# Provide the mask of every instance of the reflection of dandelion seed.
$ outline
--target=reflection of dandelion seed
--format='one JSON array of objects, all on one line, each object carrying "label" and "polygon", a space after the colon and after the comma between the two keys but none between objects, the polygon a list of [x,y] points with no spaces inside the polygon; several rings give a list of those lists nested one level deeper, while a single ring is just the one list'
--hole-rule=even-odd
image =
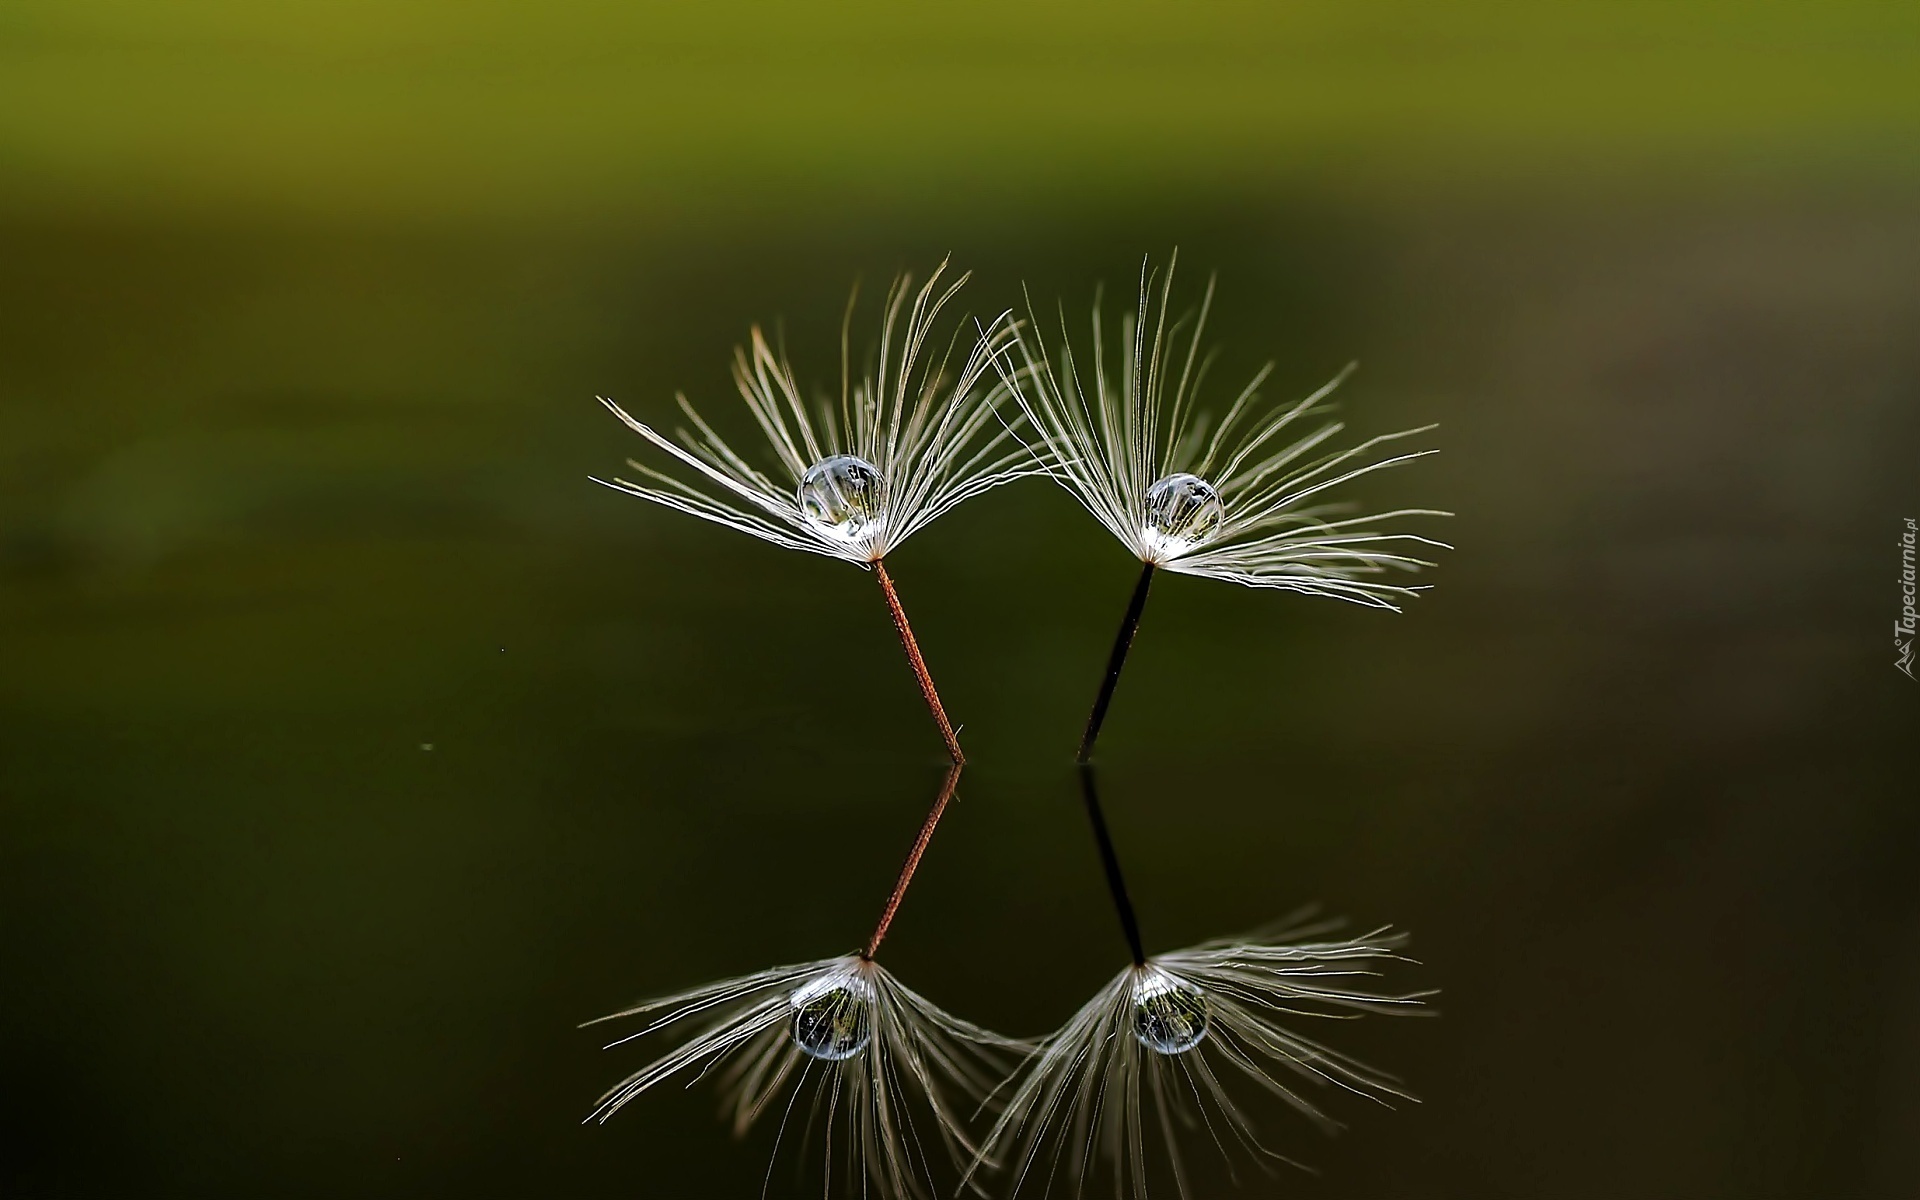
[{"label": "reflection of dandelion seed", "polygon": [[975,1103],[985,1100],[1011,1057],[1031,1052],[1030,1046],[952,1017],[898,982],[873,960],[957,784],[959,767],[948,774],[864,950],[858,954],[768,970],[656,1000],[601,1018],[652,1017],[642,1029],[609,1045],[617,1046],[675,1025],[695,1027],[688,1040],[603,1094],[590,1118],[603,1122],[650,1087],[689,1070],[698,1078],[720,1070],[735,1133],[740,1135],[767,1110],[780,1106],[782,1131],[805,1090],[812,1089],[811,1117],[824,1119],[829,1149],[825,1172],[831,1187],[836,1144],[847,1157],[841,1165],[852,1187],[890,1197],[933,1196],[932,1167],[914,1122],[914,1109],[930,1114],[935,1134],[952,1162],[979,1161],[979,1150],[967,1135],[956,1096]]},{"label": "reflection of dandelion seed", "polygon": [[[1156,298],[1152,276],[1144,268],[1137,313],[1121,320],[1118,376],[1111,373],[1098,300],[1093,313],[1091,362],[1078,360],[1064,334],[1056,363],[1038,334],[1007,324],[1025,366],[1000,372],[1038,438],[1036,458],[1143,566],[1080,748],[1082,761],[1090,755],[1157,568],[1252,586],[1320,595],[1391,610],[1421,589],[1377,579],[1388,570],[1412,571],[1433,564],[1400,552],[1396,544],[1445,545],[1410,534],[1382,534],[1363,527],[1406,516],[1447,515],[1436,510],[1410,509],[1334,519],[1345,507],[1321,502],[1322,494],[1354,479],[1432,453],[1426,450],[1374,459],[1375,449],[1433,426],[1376,437],[1340,452],[1315,453],[1344,427],[1331,422],[1288,444],[1275,440],[1327,398],[1347,372],[1299,402],[1263,415],[1258,390],[1271,364],[1242,389],[1209,436],[1209,416],[1197,409],[1197,395],[1212,360],[1198,355],[1214,288],[1210,283],[1197,315],[1167,324],[1173,273],[1171,266]],[[1190,319],[1192,328],[1183,352],[1172,347]]]},{"label": "reflection of dandelion seed", "polygon": [[1391,1077],[1289,1029],[1284,1019],[1415,1012],[1423,993],[1381,994],[1362,986],[1380,961],[1396,959],[1405,937],[1382,930],[1349,940],[1306,940],[1331,932],[1332,924],[1285,926],[1255,941],[1216,941],[1168,954],[1147,956],[1102,810],[1091,766],[1081,765],[1082,794],[1132,962],[1058,1031],[1044,1040],[1021,1074],[976,1161],[1011,1164],[1016,1192],[1038,1172],[1050,1179],[1063,1172],[1077,1190],[1100,1163],[1113,1173],[1115,1190],[1145,1196],[1149,1171],[1147,1123],[1158,1131],[1180,1192],[1187,1190],[1175,1125],[1203,1124],[1223,1153],[1236,1145],[1262,1158],[1282,1158],[1265,1145],[1226,1085],[1241,1075],[1323,1126],[1335,1125],[1305,1089],[1325,1086],[1380,1100],[1406,1096]]},{"label": "reflection of dandelion seed", "polygon": [[1264,1144],[1226,1084],[1242,1075],[1323,1126],[1334,1125],[1307,1089],[1330,1087],[1378,1099],[1406,1096],[1391,1078],[1285,1027],[1282,1018],[1402,1011],[1418,999],[1362,991],[1355,979],[1373,974],[1366,960],[1392,959],[1402,939],[1379,932],[1349,941],[1297,942],[1313,930],[1279,932],[1273,944],[1221,941],[1132,963],[1046,1042],[1009,1099],[985,1146],[1013,1168],[1016,1191],[1035,1175],[1064,1173],[1079,1187],[1100,1159],[1116,1175],[1115,1184],[1143,1196],[1147,1188],[1149,1126],[1159,1134],[1180,1192],[1187,1191],[1175,1128],[1197,1116],[1223,1152],[1237,1145],[1262,1157],[1281,1158]]},{"label": "reflection of dandelion seed", "polygon": [[837,1141],[850,1156],[844,1171],[888,1196],[931,1196],[930,1172],[909,1108],[916,1103],[932,1115],[932,1127],[951,1158],[963,1162],[977,1152],[955,1107],[957,1093],[976,1103],[987,1094],[1004,1063],[994,1052],[1025,1050],[1023,1045],[952,1017],[898,982],[872,959],[850,956],[774,969],[671,996],[602,1019],[651,1015],[648,1025],[613,1046],[688,1020],[702,1021],[690,1040],[628,1078],[602,1097],[592,1117],[602,1122],[655,1083],[686,1070],[703,1075],[719,1067],[730,1094],[728,1108],[737,1135],[785,1097],[782,1125],[810,1083],[815,1112],[827,1121],[829,1185]]},{"label": "reflection of dandelion seed", "polygon": [[698,487],[634,461],[629,464],[652,482],[602,481],[605,485],[786,547],[873,567],[903,645],[953,761],[964,759],[882,560],[912,534],[966,500],[1034,471],[996,412],[1005,392],[991,383],[990,364],[1018,332],[1005,316],[974,344],[957,376],[948,371],[960,334],[958,327],[937,359],[926,351],[932,328],[967,276],[939,289],[944,263],[916,293],[909,277],[898,278],[887,297],[875,368],[855,383],[842,326],[842,380],[838,410],[823,403],[810,415],[788,363],[770,347],[758,326],[751,331],[751,351],[736,349],[733,378],[779,464],[778,481],[737,454],[681,396],[679,405],[696,432],[678,430],[676,442],[633,418],[610,400],[601,401],[632,429],[700,476]]}]

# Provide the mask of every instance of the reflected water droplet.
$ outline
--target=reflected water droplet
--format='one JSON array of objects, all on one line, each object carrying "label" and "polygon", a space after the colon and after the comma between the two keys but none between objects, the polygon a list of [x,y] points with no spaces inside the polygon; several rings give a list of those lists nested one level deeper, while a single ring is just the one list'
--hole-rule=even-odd
[{"label": "reflected water droplet", "polygon": [[1204,1039],[1208,1026],[1207,1006],[1204,996],[1197,987],[1157,969],[1150,968],[1136,979],[1131,1000],[1131,1019],[1134,1036],[1141,1044],[1158,1053],[1172,1056],[1192,1049]]},{"label": "reflected water droplet", "polygon": [[867,1045],[871,1037],[870,1014],[873,998],[873,985],[856,976],[832,975],[814,980],[795,991],[791,998],[793,1041],[803,1052],[818,1060],[839,1061],[855,1055]]},{"label": "reflected water droplet", "polygon": [[818,530],[845,542],[856,541],[876,531],[883,520],[885,500],[885,480],[877,468],[859,457],[851,455],[833,455],[815,464],[804,473],[797,490],[798,503],[807,520]]},{"label": "reflected water droplet", "polygon": [[1145,497],[1145,533],[1148,546],[1157,555],[1177,555],[1209,541],[1218,533],[1224,518],[1224,510],[1216,490],[1200,476],[1182,472],[1164,477],[1150,486]]}]

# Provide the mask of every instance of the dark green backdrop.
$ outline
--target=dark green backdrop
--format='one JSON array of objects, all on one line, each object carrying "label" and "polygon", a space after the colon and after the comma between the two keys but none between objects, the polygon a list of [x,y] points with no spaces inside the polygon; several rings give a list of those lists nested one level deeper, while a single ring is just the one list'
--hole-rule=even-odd
[{"label": "dark green backdrop", "polygon": [[[1339,1139],[1262,1108],[1279,1144],[1320,1171],[1240,1180],[1195,1153],[1202,1195],[1553,1197],[1911,1195],[1920,1043],[1913,683],[1891,669],[1901,519],[1920,515],[1920,240],[1910,19],[1861,5],[1810,17],[1674,4],[1659,28],[1603,8],[1516,26],[1485,4],[1439,24],[1411,9],[1044,10],[765,23],[511,6],[20,6],[0,28],[0,1036],[7,1195],[757,1195],[770,1138],[728,1139],[709,1088],[651,1094],[604,1128],[576,1125],[599,1090],[641,1062],[573,1024],[655,992],[851,949],[865,933],[940,777],[938,749],[869,575],[710,527],[588,484],[639,448],[592,397],[668,422],[676,388],[739,428],[725,362],[750,321],[782,319],[802,381],[831,383],[845,288],[956,255],[975,311],[1062,297],[1077,321],[1098,279],[1125,295],[1143,254],[1179,246],[1190,281],[1218,268],[1222,387],[1275,357],[1275,394],[1299,395],[1358,358],[1344,412],[1362,434],[1436,420],[1442,455],[1369,484],[1366,499],[1457,509],[1436,590],[1402,617],[1176,577],[1158,587],[1103,744],[1103,789],[1152,949],[1257,926],[1300,905],[1410,929],[1441,1018],[1342,1026],[1338,1045],[1401,1074],[1424,1103],[1391,1112],[1348,1103]],[[1018,1034],[1056,1026],[1124,961],[1066,763],[1135,568],[1065,495],[1037,481],[968,504],[889,560],[974,763],[886,948],[901,978],[954,1012]],[[773,1173],[774,1194],[812,1194],[812,1160]]]}]

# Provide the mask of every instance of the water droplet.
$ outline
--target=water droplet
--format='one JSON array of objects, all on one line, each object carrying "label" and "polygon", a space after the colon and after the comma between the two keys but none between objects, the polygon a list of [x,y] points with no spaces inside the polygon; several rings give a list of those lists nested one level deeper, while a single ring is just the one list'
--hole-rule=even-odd
[{"label": "water droplet", "polygon": [[885,480],[877,468],[859,457],[848,455],[833,455],[815,464],[804,473],[797,490],[798,504],[809,522],[818,530],[845,542],[855,542],[876,532],[884,518]]},{"label": "water droplet", "polygon": [[800,1049],[811,1057],[826,1061],[840,1061],[857,1054],[870,1040],[870,1013],[873,997],[873,985],[857,976],[836,974],[813,980],[796,991],[791,998],[793,1040]]},{"label": "water droplet", "polygon": [[1145,539],[1155,557],[1179,555],[1210,540],[1218,533],[1224,518],[1224,510],[1216,490],[1203,479],[1193,474],[1181,472],[1164,477],[1150,486],[1145,496]]},{"label": "water droplet", "polygon": [[1172,1056],[1192,1049],[1204,1039],[1208,1026],[1207,1006],[1204,996],[1196,986],[1157,969],[1150,968],[1135,979],[1131,1002],[1131,1016],[1134,1036],[1141,1044],[1158,1053]]}]

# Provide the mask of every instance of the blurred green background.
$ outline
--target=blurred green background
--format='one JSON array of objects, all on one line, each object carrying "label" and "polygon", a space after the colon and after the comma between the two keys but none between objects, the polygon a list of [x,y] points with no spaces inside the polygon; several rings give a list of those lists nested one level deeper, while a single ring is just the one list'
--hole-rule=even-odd
[{"label": "blurred green background", "polygon": [[[597,1092],[642,1061],[573,1024],[647,994],[850,949],[865,933],[940,776],[938,750],[870,579],[591,486],[639,447],[591,398],[665,421],[676,389],[738,428],[726,357],[751,321],[782,321],[803,382],[832,384],[845,289],[956,255],[974,312],[1130,290],[1141,256],[1179,246],[1190,283],[1217,268],[1223,382],[1277,359],[1274,395],[1299,395],[1357,357],[1345,414],[1363,434],[1437,420],[1443,454],[1364,488],[1366,500],[1457,509],[1436,590],[1401,617],[1178,578],[1158,588],[1103,743],[1103,787],[1152,949],[1254,927],[1301,904],[1410,929],[1443,1017],[1340,1027],[1339,1046],[1401,1074],[1425,1102],[1390,1113],[1348,1103],[1339,1139],[1263,1108],[1278,1144],[1320,1172],[1228,1175],[1194,1147],[1200,1195],[1402,1197],[1911,1196],[1920,1126],[1920,893],[1916,893],[1915,685],[1891,669],[1900,519],[1920,514],[1920,7],[1889,4],[933,4],[67,3],[0,7],[0,931],[6,1195],[756,1195],[772,1131],[732,1143],[708,1088],[652,1094],[605,1128],[577,1126]],[[951,1011],[1017,1034],[1052,1029],[1124,962],[1066,762],[1135,569],[1065,496],[1038,482],[986,496],[914,539],[892,566],[975,763],[886,947],[894,971]],[[773,1171],[772,1195],[817,1191],[811,1156]]]}]

